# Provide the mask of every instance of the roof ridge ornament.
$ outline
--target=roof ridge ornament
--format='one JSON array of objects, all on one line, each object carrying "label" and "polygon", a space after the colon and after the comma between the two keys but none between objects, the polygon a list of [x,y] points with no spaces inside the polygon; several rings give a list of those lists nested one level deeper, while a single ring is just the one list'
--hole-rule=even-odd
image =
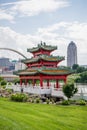
[{"label": "roof ridge ornament", "polygon": [[43,42],[41,40],[41,45],[43,45]]}]

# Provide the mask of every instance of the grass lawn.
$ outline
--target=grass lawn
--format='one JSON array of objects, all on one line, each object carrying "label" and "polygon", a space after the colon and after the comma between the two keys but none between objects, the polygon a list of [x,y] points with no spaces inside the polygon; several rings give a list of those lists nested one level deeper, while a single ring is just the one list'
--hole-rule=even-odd
[{"label": "grass lawn", "polygon": [[0,98],[0,130],[87,130],[87,106],[63,106],[55,105],[39,104],[21,103],[12,102],[7,100],[7,99]]}]

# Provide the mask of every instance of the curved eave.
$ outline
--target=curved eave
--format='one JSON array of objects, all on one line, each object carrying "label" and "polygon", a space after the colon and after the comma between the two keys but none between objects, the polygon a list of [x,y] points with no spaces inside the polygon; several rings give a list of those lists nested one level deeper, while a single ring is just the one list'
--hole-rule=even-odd
[{"label": "curved eave", "polygon": [[[52,62],[59,62],[63,60],[65,59],[53,59],[55,60],[49,59],[50,60],[43,58],[42,59],[42,60]],[[37,59],[37,60],[28,61],[30,60],[26,61],[22,62],[26,64],[30,63],[34,63],[39,61],[41,59]]]},{"label": "curved eave", "polygon": [[43,57],[41,58],[45,61],[54,62],[52,61],[57,62],[64,60],[66,58],[53,58],[47,57],[49,58]]},{"label": "curved eave", "polygon": [[52,72],[52,70],[51,70],[48,72],[41,70],[38,71],[41,73],[47,75],[69,75],[73,73],[70,71],[66,71],[64,72],[65,71],[61,72],[60,71],[58,72],[57,70]]},{"label": "curved eave", "polygon": [[23,61],[23,63],[27,64],[28,63],[32,63],[36,62],[41,58],[31,58],[33,59],[28,59]]},{"label": "curved eave", "polygon": [[65,59],[65,57],[52,57],[48,56],[50,57],[46,56],[48,57],[43,56],[39,56],[41,57],[35,58],[25,60],[21,61],[26,64],[28,63],[32,63],[37,62],[41,59],[45,61],[54,62],[52,61],[56,62],[59,62]]},{"label": "curved eave", "polygon": [[51,46],[41,46],[41,47],[43,50],[52,51],[57,49],[57,46],[49,47]]},{"label": "curved eave", "polygon": [[15,74],[18,75],[34,75],[38,73],[37,69],[31,69],[33,70],[29,69],[24,69],[26,70],[15,71]]},{"label": "curved eave", "polygon": [[31,53],[39,51],[41,49],[48,51],[52,51],[57,49],[57,46],[47,46],[39,45],[41,46],[34,48],[30,49],[26,49],[28,50],[26,51]]},{"label": "curved eave", "polygon": [[34,52],[38,51],[39,49],[37,46],[36,48],[28,49],[27,48],[27,52],[33,53]]},{"label": "curved eave", "polygon": [[35,75],[39,73],[37,72],[21,72],[17,74],[21,76],[22,75]]},{"label": "curved eave", "polygon": [[[21,76],[22,75],[36,75],[42,73],[40,74],[49,75],[69,75],[73,73],[69,71],[64,71],[66,72],[62,71],[64,72],[60,71],[62,72],[59,71],[59,73],[56,69],[56,71],[50,70],[49,72],[45,72],[48,70],[37,70],[31,71],[27,70],[29,71],[25,71],[17,72],[16,74]],[[52,73],[52,71],[53,71],[53,72]]]}]

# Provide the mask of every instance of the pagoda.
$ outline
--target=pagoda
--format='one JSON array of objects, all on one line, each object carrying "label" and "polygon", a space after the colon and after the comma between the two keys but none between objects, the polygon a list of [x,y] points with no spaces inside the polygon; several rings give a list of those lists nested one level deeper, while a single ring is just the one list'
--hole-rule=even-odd
[{"label": "pagoda", "polygon": [[17,74],[19,75],[20,79],[20,84],[21,86],[23,82],[24,82],[26,86],[28,82],[29,84],[29,81],[32,81],[32,86],[34,87],[36,85],[36,81],[39,80],[39,86],[42,88],[44,88],[44,80],[46,85],[45,87],[50,88],[51,81],[55,80],[55,87],[58,88],[59,88],[59,80],[63,80],[66,83],[67,76],[72,73],[70,70],[65,67],[58,67],[58,64],[66,58],[62,56],[55,56],[51,55],[51,51],[52,52],[57,49],[57,46],[46,45],[46,43],[42,43],[41,41],[41,43],[37,45],[39,46],[29,49],[27,49],[27,52],[29,52],[33,54],[33,57],[28,59],[28,58],[21,61],[28,66],[27,67],[25,70],[18,71]]}]

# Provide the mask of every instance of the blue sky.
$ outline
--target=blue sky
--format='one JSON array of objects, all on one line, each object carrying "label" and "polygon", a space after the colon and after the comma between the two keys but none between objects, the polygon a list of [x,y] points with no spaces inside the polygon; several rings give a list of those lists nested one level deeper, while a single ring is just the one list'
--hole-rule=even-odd
[{"label": "blue sky", "polygon": [[[37,45],[41,40],[49,45],[57,45],[59,49],[52,53],[54,54],[52,55],[59,55],[67,57],[66,52],[67,54],[67,47],[70,42],[73,41],[76,43],[78,52],[78,64],[87,64],[87,49],[86,51],[87,45],[87,14],[86,16],[87,8],[87,0],[0,0],[0,47],[8,47],[14,49],[15,49],[30,57],[31,55],[27,53],[27,48],[33,47]],[[6,51],[0,51],[0,57],[8,57],[12,59],[14,59],[23,58],[18,55],[12,52]],[[66,60],[61,64],[66,65]]]}]

